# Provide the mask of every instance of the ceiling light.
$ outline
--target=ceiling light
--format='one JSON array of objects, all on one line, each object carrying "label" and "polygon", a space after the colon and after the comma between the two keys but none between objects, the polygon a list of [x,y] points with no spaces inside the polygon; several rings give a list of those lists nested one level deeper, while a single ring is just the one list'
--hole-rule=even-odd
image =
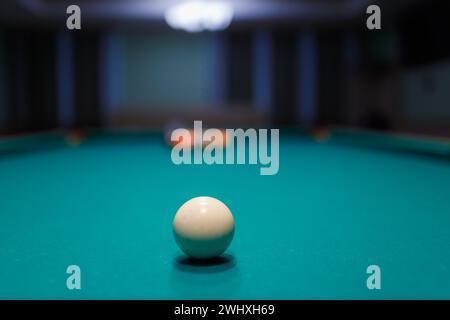
[{"label": "ceiling light", "polygon": [[184,30],[190,32],[198,32],[206,30],[213,31],[223,30],[229,26],[233,17],[233,8],[230,3],[221,1],[189,1],[185,2],[179,3],[169,8],[165,13],[165,20],[171,28]]}]

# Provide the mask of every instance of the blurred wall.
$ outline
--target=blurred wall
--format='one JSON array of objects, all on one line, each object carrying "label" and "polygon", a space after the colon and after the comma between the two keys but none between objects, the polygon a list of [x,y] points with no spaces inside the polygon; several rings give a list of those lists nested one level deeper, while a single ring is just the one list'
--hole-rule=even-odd
[{"label": "blurred wall", "polygon": [[[412,44],[405,42],[405,37],[409,42],[410,32],[407,27],[407,34],[400,28],[388,28],[375,34],[369,33],[359,33],[355,43],[362,59],[361,63],[347,71],[343,80],[345,82],[342,112],[332,118],[331,123],[346,125],[368,127],[374,129],[386,129],[429,134],[450,135],[450,68],[450,59],[449,55],[434,48],[432,43],[427,42],[428,36],[412,40]],[[442,34],[445,30],[437,28],[432,28],[436,34]]]},{"label": "blurred wall", "polygon": [[177,108],[206,105],[210,102],[211,91],[210,82],[211,76],[210,55],[211,37],[207,34],[193,34],[165,31],[166,32],[140,34],[122,33],[117,37],[121,57],[118,76],[124,81],[119,88],[123,91],[119,93],[119,108],[125,108],[129,111],[145,108]]},{"label": "blurred wall", "polygon": [[269,112],[271,101],[271,49],[269,34],[261,32],[257,38],[254,33],[240,30],[231,32],[215,33],[208,32],[196,34],[157,29],[142,31],[130,30],[108,33],[102,49],[102,59],[106,61],[102,79],[104,79],[102,99],[104,120],[103,124],[110,127],[159,127],[172,119],[188,121],[201,118],[207,123],[219,126],[238,124],[242,126],[259,126],[269,121]]},{"label": "blurred wall", "polygon": [[6,116],[7,108],[6,106],[7,102],[6,77],[5,73],[6,71],[5,58],[5,53],[2,34],[0,34],[0,132],[6,131],[7,121]]},{"label": "blurred wall", "polygon": [[407,117],[416,120],[427,119],[432,120],[445,118],[450,122],[450,60],[407,70],[403,73],[402,77],[403,97],[405,108],[405,113]]}]

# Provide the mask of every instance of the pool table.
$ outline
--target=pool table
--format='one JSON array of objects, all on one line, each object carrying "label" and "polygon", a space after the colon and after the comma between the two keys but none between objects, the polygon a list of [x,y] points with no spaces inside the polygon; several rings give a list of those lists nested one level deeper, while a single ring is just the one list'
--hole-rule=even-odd
[{"label": "pool table", "polygon": [[[445,141],[354,131],[334,130],[328,140],[317,143],[302,130],[280,129],[280,169],[277,175],[261,176],[256,165],[174,165],[170,159],[171,150],[164,142],[162,132],[91,131],[79,146],[68,145],[59,131],[0,140],[0,299],[450,299],[450,144]],[[185,257],[175,243],[172,231],[172,221],[177,210],[188,199],[203,195],[215,197],[226,203],[235,216],[236,231],[231,245],[222,258],[206,262],[198,262]],[[66,285],[68,265],[78,265],[81,269],[81,290],[68,290]],[[370,264],[381,268],[381,290],[369,290],[366,284]]]}]

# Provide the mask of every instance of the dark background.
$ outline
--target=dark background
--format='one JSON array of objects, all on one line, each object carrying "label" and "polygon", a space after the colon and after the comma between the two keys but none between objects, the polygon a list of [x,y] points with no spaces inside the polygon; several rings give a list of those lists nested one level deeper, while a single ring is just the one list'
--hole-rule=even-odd
[{"label": "dark background", "polygon": [[[169,29],[160,11],[156,10],[163,1],[124,0],[80,1],[74,3],[62,0],[1,1],[0,8],[0,134],[11,134],[61,128],[97,127],[106,128],[162,128],[171,120],[203,120],[212,125],[235,126],[301,126],[310,127],[319,125],[342,126],[445,136],[450,136],[450,48],[448,33],[450,29],[450,6],[448,1],[410,0],[388,1],[340,0],[255,1],[247,0],[236,2],[236,14],[229,28],[219,32],[190,33]],[[77,3],[82,9],[82,31],[69,31],[66,27],[66,6]],[[382,9],[382,30],[366,29],[366,7],[377,3]],[[238,11],[239,4],[246,4],[249,9]]]}]

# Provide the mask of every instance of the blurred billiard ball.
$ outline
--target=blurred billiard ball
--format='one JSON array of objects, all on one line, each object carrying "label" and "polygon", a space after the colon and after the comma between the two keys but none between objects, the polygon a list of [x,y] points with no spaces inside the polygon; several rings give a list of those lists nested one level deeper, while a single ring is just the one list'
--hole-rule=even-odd
[{"label": "blurred billiard ball", "polygon": [[310,133],[313,140],[319,143],[323,143],[329,140],[331,136],[331,131],[328,127],[324,126],[320,126],[312,129]]},{"label": "blurred billiard ball", "polygon": [[86,137],[86,133],[82,130],[77,129],[75,130],[71,130],[67,133],[65,134],[64,138],[66,142],[69,146],[79,146],[85,138]]}]

